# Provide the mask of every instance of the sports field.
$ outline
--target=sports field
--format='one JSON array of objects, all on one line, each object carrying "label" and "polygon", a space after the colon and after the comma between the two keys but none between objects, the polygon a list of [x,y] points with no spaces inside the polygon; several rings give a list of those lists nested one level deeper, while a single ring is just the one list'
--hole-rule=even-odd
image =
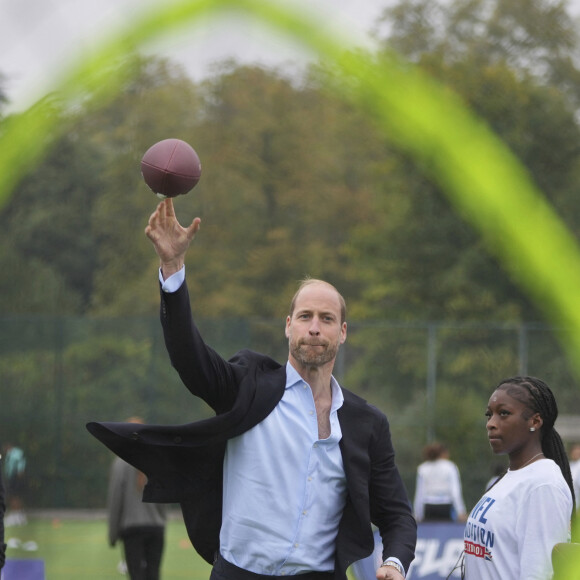
[{"label": "sports field", "polygon": [[[30,517],[26,526],[12,526],[6,529],[7,559],[44,559],[46,580],[119,580],[125,577],[117,569],[121,556],[121,546],[112,548],[108,546],[106,521],[102,518],[95,519]],[[208,580],[211,567],[199,557],[190,544],[182,520],[172,518],[168,523],[162,571],[163,580],[189,579],[194,580]]]}]

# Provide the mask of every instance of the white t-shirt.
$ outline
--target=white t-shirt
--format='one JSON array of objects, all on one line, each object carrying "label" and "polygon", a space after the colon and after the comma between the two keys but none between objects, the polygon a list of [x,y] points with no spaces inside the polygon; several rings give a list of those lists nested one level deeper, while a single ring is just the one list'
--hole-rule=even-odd
[{"label": "white t-shirt", "polygon": [[414,512],[418,522],[424,518],[424,504],[452,504],[457,514],[465,514],[465,506],[463,501],[459,470],[455,464],[448,459],[442,458],[432,461],[426,461],[418,466],[414,504]]},{"label": "white t-shirt", "polygon": [[470,513],[464,533],[465,549],[465,580],[546,580],[552,577],[551,551],[556,543],[570,541],[570,521],[572,509],[572,495],[557,463],[549,459],[543,459],[517,470],[508,472],[497,484],[487,491]]}]

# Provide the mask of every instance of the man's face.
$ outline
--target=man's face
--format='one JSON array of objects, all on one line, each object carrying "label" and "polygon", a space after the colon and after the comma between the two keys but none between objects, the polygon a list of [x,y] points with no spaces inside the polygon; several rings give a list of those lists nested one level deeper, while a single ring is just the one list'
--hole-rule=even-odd
[{"label": "man's face", "polygon": [[292,316],[287,316],[286,327],[286,336],[289,341],[290,358],[292,362],[304,367],[320,367],[326,364],[334,362],[340,345],[346,340],[346,322],[341,323],[341,308],[338,295],[333,288],[323,283],[316,283],[303,288],[297,298]]}]

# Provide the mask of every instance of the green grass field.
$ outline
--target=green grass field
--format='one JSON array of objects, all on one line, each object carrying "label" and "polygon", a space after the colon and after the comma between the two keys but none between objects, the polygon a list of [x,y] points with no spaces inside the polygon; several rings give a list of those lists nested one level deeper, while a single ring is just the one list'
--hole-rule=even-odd
[{"label": "green grass field", "polygon": [[[110,548],[108,544],[106,521],[102,519],[80,519],[38,518],[30,517],[27,525],[6,528],[6,540],[8,544],[7,559],[44,559],[46,580],[119,580],[126,577],[117,572],[117,566],[121,558],[121,547]],[[189,580],[208,580],[211,567],[198,556],[189,541],[183,523],[180,519],[170,519],[167,529],[165,549],[162,570],[162,580],[191,579]],[[29,550],[33,541],[37,546],[37,550]]]},{"label": "green grass field", "polygon": [[[44,561],[45,571],[45,580],[121,580],[128,577],[121,574],[117,569],[122,553],[120,544],[110,549],[107,539],[107,523],[103,517],[84,518],[72,517],[29,517],[26,526],[6,527],[7,559],[17,560],[24,559],[39,559]],[[186,530],[180,515],[174,516],[168,522],[166,534],[166,542],[161,575],[162,580],[208,580],[212,568],[194,550],[187,536]],[[35,543],[38,549],[30,550],[31,543]],[[352,573],[348,571],[348,580],[354,580]]]}]

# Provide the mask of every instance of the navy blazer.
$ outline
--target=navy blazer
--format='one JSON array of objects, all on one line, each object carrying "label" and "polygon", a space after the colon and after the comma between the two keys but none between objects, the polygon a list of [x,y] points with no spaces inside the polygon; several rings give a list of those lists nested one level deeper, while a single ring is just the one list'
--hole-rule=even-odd
[{"label": "navy blazer", "polygon": [[[88,423],[88,430],[115,453],[148,475],[148,483],[144,492],[144,501],[180,503],[189,537],[196,551],[209,563],[213,563],[218,552],[222,510],[222,474],[225,449],[228,439],[239,435],[263,420],[278,403],[284,392],[286,381],[286,367],[264,355],[247,350],[241,351],[227,362],[203,341],[192,319],[187,287],[184,283],[176,293],[161,293],[161,317],[165,340],[172,364],[189,390],[206,401],[217,412],[215,417],[182,425],[167,426],[126,423]],[[371,522],[377,526],[382,536],[384,557],[395,556],[408,568],[414,557],[417,530],[406,491],[396,465],[388,421],[383,413],[346,389],[342,389],[345,401],[338,413],[342,434],[340,445],[348,490],[346,505],[339,525],[335,561],[335,579],[345,580],[347,568],[354,562],[370,555],[375,547]]]}]

